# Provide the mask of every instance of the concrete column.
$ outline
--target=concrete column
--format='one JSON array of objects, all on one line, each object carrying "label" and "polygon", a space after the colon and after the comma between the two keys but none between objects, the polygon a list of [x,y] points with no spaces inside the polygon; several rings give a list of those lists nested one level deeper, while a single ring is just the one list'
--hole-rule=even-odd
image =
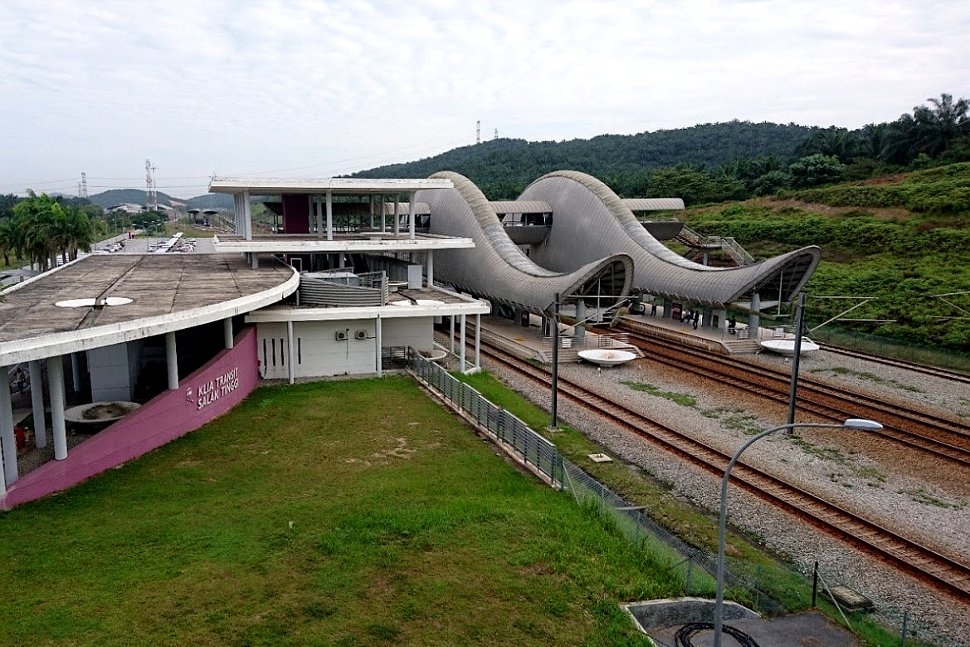
[{"label": "concrete column", "polygon": [[713,315],[714,309],[710,307],[705,307],[702,312],[703,320],[701,326],[712,327]]},{"label": "concrete column", "polygon": [[34,426],[35,444],[37,448],[44,448],[47,444],[47,439],[45,413],[43,394],[42,372],[39,360],[31,360],[28,365],[31,392],[32,408]]},{"label": "concrete column", "polygon": [[449,337],[450,353],[453,357],[455,353],[455,345],[454,341],[455,329],[455,319],[454,315],[449,315]]},{"label": "concrete column", "polygon": [[754,293],[751,298],[751,310],[748,323],[750,336],[753,340],[759,337],[760,327],[760,293]]},{"label": "concrete column", "polygon": [[462,314],[460,317],[460,367],[461,372],[465,372],[466,364],[466,315]]},{"label": "concrete column", "polygon": [[243,211],[244,217],[245,237],[247,241],[251,241],[253,236],[252,233],[252,222],[250,202],[250,194],[248,190],[243,192]]},{"label": "concrete column", "polygon": [[481,314],[476,314],[476,324],[475,349],[475,361],[474,365],[476,369],[480,369],[480,350],[481,328]]},{"label": "concrete column", "polygon": [[399,236],[400,231],[398,214],[399,210],[400,194],[395,194],[394,204],[393,223],[393,233],[395,236]]},{"label": "concrete column", "polygon": [[177,357],[176,338],[174,332],[170,332],[165,335],[166,347],[166,358],[168,385],[168,390],[176,390],[179,388],[178,367]]},{"label": "concrete column", "polygon": [[287,321],[287,344],[288,380],[291,385],[295,383],[295,349],[294,338],[293,321]]},{"label": "concrete column", "polygon": [[327,238],[328,242],[333,240],[333,221],[332,198],[332,191],[328,190],[326,194],[326,216]]},{"label": "concrete column", "polygon": [[378,377],[383,377],[382,360],[382,319],[378,314],[375,324],[375,330],[376,372]]},{"label": "concrete column", "polygon": [[665,297],[663,300],[663,319],[672,319],[671,307],[672,309],[672,301],[668,298]]},{"label": "concrete column", "polygon": [[384,194],[379,194],[379,213],[381,221],[381,233],[385,233],[387,229],[386,226],[385,199]]},{"label": "concrete column", "polygon": [[341,252],[338,255],[338,268],[343,269],[346,267],[345,258],[346,257],[345,253]]},{"label": "concrete column", "polygon": [[370,225],[370,229],[373,230],[375,229],[374,219],[375,215],[375,198],[374,194],[369,194],[369,207]]},{"label": "concrete column", "polygon": [[324,228],[323,225],[323,203],[316,199],[313,203],[315,218],[316,235],[318,239],[323,237]]},{"label": "concrete column", "polygon": [[408,222],[409,228],[409,239],[414,241],[415,237],[415,192],[411,191],[408,195],[409,211],[409,218]]},{"label": "concrete column", "polygon": [[433,250],[428,250],[426,253],[426,265],[427,287],[433,287],[434,283],[434,269]]},{"label": "concrete column", "polygon": [[76,393],[80,391],[80,380],[81,382],[80,368],[77,353],[71,353],[70,357],[72,373],[72,381],[73,391]]},{"label": "concrete column", "polygon": [[66,436],[66,428],[64,414],[65,407],[64,388],[64,381],[62,360],[60,356],[48,358],[47,363],[52,423],[52,436],[54,448],[54,457],[57,461],[66,459],[68,454]]},{"label": "concrete column", "polygon": [[574,326],[574,331],[577,342],[581,342],[585,339],[586,325],[585,320],[587,316],[585,303],[583,299],[579,298],[576,304],[576,318],[578,322],[584,322]]},{"label": "concrete column", "polygon": [[1,366],[0,371],[0,408],[0,450],[2,450],[3,480],[5,486],[14,483],[18,478],[17,451],[13,417],[11,395],[9,385],[9,375],[7,366]]},{"label": "concrete column", "polygon": [[224,336],[224,343],[225,349],[232,349],[234,345],[233,325],[231,316],[223,320]]}]

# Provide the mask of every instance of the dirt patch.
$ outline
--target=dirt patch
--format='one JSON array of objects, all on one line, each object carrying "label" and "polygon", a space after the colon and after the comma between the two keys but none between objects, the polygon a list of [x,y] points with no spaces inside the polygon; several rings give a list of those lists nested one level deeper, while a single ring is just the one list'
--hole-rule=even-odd
[{"label": "dirt patch", "polygon": [[770,208],[792,208],[813,213],[832,216],[841,216],[853,212],[864,212],[878,219],[895,221],[906,220],[914,216],[909,210],[901,208],[849,207],[840,207],[816,203],[810,203],[792,199],[784,200],[769,198],[757,198],[749,201],[750,203]]},{"label": "dirt patch", "polygon": [[82,413],[82,417],[86,420],[108,420],[125,416],[129,411],[129,407],[120,403],[108,403],[106,404],[100,404],[89,408]]}]

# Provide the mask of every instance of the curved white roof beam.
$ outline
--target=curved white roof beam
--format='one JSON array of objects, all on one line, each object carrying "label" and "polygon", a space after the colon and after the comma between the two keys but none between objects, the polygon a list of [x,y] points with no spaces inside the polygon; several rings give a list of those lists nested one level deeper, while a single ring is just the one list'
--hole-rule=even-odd
[{"label": "curved white roof beam", "polygon": [[622,298],[629,294],[632,284],[633,262],[629,255],[612,253],[589,259],[563,272],[546,269],[533,262],[510,239],[489,201],[473,182],[460,174],[446,171],[434,174],[430,178],[452,180],[454,189],[417,192],[416,200],[429,203],[431,211],[430,233],[435,234],[473,238],[475,250],[442,250],[434,253],[435,278],[473,295],[540,314],[549,310],[558,292],[562,302],[578,296],[594,297],[599,294]]},{"label": "curved white roof beam", "polygon": [[788,303],[801,290],[816,268],[820,259],[820,248],[810,246],[747,266],[732,268],[710,267],[690,261],[670,250],[648,232],[619,197],[603,182],[587,174],[575,171],[557,171],[540,177],[526,188],[518,200],[545,201],[553,207],[552,226],[544,241],[531,249],[530,258],[542,266],[557,271],[570,271],[592,260],[610,254],[623,253],[633,257],[635,268],[633,287],[646,293],[703,304],[722,306],[738,300],[745,295],[760,292],[762,301],[779,299]]}]

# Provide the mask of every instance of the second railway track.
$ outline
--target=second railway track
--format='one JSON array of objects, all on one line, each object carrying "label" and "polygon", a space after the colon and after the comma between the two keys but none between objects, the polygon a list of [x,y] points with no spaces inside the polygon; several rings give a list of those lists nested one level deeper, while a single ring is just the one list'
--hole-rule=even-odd
[{"label": "second railway track", "polygon": [[[746,490],[782,509],[801,518],[815,527],[871,555],[966,604],[970,604],[970,566],[898,534],[854,512],[849,511],[753,466],[739,462],[732,474],[732,481]],[[560,377],[558,387],[561,396],[607,420],[617,427],[634,434],[690,463],[716,475],[721,475],[730,457],[724,452],[686,434],[650,419],[636,411],[610,400],[579,384]],[[522,376],[545,387],[550,386],[551,378],[547,371],[486,345],[481,348],[483,355]]]}]

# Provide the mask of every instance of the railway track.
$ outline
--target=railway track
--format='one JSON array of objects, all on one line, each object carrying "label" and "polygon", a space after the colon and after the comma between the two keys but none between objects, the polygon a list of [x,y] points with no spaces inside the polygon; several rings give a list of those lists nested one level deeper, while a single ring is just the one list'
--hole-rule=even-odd
[{"label": "railway track", "polygon": [[855,358],[884,365],[903,369],[970,385],[970,375],[959,372],[896,359],[883,357],[828,344],[822,344],[822,349],[834,354]]},{"label": "railway track", "polygon": [[[815,527],[869,554],[966,604],[970,604],[970,566],[902,536],[849,510],[837,506],[799,487],[743,462],[738,462],[731,475],[734,484],[805,521]],[[635,435],[689,463],[720,477],[730,459],[730,455],[691,436],[657,422],[623,405],[604,398],[594,391],[560,376],[557,386],[560,395],[623,430]],[[484,356],[544,388],[550,388],[551,378],[547,371],[483,343],[481,351]]]},{"label": "railway track", "polygon": [[[849,417],[864,417],[878,420],[885,428],[875,435],[896,444],[963,467],[970,467],[970,425],[899,402],[889,402],[869,394],[827,384],[802,372],[799,377],[796,406],[799,411],[817,416],[824,420],[839,421]],[[694,374],[744,391],[778,403],[788,404],[791,374],[727,356],[713,355],[706,351],[644,334],[636,323],[624,321],[623,327],[630,335],[630,342],[644,352],[646,360],[680,367],[689,366]]]}]

